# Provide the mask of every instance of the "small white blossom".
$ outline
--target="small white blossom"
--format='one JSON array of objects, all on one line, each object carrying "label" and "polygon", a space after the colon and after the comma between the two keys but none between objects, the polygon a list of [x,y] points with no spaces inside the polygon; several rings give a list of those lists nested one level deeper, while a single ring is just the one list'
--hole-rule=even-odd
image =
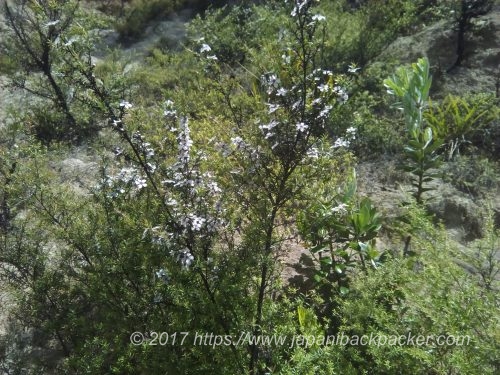
[{"label": "small white blossom", "polygon": [[357,67],[356,66],[355,64],[351,64],[350,66],[349,64],[348,71],[349,73],[353,73],[354,74],[358,72],[361,68]]},{"label": "small white blossom", "polygon": [[287,94],[287,90],[283,88],[279,88],[277,91],[276,95],[279,96],[285,96]]},{"label": "small white blossom", "polygon": [[321,92],[328,92],[330,88],[329,85],[326,84],[322,84],[318,86],[318,90]]},{"label": "small white blossom", "polygon": [[348,147],[350,145],[349,141],[343,138],[338,138],[335,142],[333,146],[333,148],[346,147]]},{"label": "small white blossom", "polygon": [[339,99],[337,99],[339,103],[344,104],[348,99],[348,95],[344,88],[341,87],[337,85],[334,88],[334,92],[337,94],[338,98]]},{"label": "small white blossom", "polygon": [[178,202],[176,202],[178,201],[172,198],[168,198],[165,202],[166,205],[171,206],[176,206]]},{"label": "small white blossom", "polygon": [[190,137],[190,131],[188,123],[188,117],[183,117],[180,122],[179,126],[180,130],[177,137],[179,154],[178,159],[181,163],[183,165],[188,163],[190,159],[190,149],[193,143],[192,139]]},{"label": "small white blossom", "polygon": [[304,0],[302,1],[296,1],[297,5],[294,8],[291,13],[292,18],[293,17],[297,16],[297,14],[301,12],[303,7],[309,2],[312,0]]},{"label": "small white blossom", "polygon": [[287,54],[283,54],[282,57],[283,61],[287,64],[290,64],[291,60],[291,57]]},{"label": "small white blossom", "polygon": [[328,116],[333,107],[331,105],[327,105],[320,113],[319,116],[320,118],[324,118]]},{"label": "small white blossom", "polygon": [[132,104],[130,102],[123,100],[122,100],[119,105],[121,108],[128,109],[132,108]]},{"label": "small white blossom", "polygon": [[269,108],[268,113],[271,114],[277,111],[280,107],[279,105],[275,104],[268,104]]},{"label": "small white blossom", "polygon": [[163,268],[158,271],[156,271],[156,277],[161,280],[164,282],[162,283],[168,284],[169,280],[169,277],[166,271]]},{"label": "small white blossom", "polygon": [[166,100],[164,104],[166,109],[164,111],[164,116],[166,116],[168,118],[174,118],[177,116],[177,112],[174,108],[174,103],[173,101],[169,99],[170,100]]},{"label": "small white blossom", "polygon": [[331,209],[333,210],[330,210],[334,213],[343,213],[341,214],[347,213],[347,204],[343,203],[342,203],[337,206]]},{"label": "small white blossom", "polygon": [[204,43],[204,45],[203,43],[200,49],[200,53],[209,52],[212,50],[210,46],[209,45]]},{"label": "small white blossom", "polygon": [[134,183],[138,190],[142,190],[140,189],[147,187],[147,183],[145,179],[139,178],[135,178],[134,181]]},{"label": "small white blossom", "polygon": [[60,20],[53,20],[55,21],[51,21],[45,24],[45,28],[46,27],[54,26],[60,23]]},{"label": "small white blossom", "polygon": [[296,125],[296,130],[299,132],[304,132],[308,129],[308,125],[304,124],[306,123],[301,122],[297,124]]},{"label": "small white blossom", "polygon": [[320,22],[325,20],[326,18],[326,17],[320,14],[316,14],[312,16],[312,20],[315,21],[316,21]]},{"label": "small white blossom", "polygon": [[124,183],[128,183],[134,179],[134,177],[137,173],[137,171],[135,169],[131,168],[122,168],[118,174],[117,176],[118,180],[122,181]]},{"label": "small white blossom", "polygon": [[191,226],[192,230],[197,231],[201,230],[202,227],[206,220],[204,218],[196,216],[195,215],[192,219],[192,221]]},{"label": "small white blossom", "polygon": [[214,194],[214,195],[219,193],[223,191],[222,190],[215,181],[210,181],[212,182],[207,183],[207,187],[212,194]]},{"label": "small white blossom", "polygon": [[123,125],[122,121],[118,119],[114,119],[112,122],[113,126],[114,127],[121,131],[124,131]]},{"label": "small white blossom", "polygon": [[315,159],[319,158],[319,152],[317,148],[315,147],[311,147],[307,152],[307,156],[311,158]]},{"label": "small white blossom", "polygon": [[235,147],[239,149],[239,148],[243,148],[247,145],[246,144],[242,138],[238,136],[236,137],[231,138],[231,142]]},{"label": "small white blossom", "polygon": [[146,163],[146,167],[148,170],[148,172],[153,173],[154,173],[157,167],[153,164],[148,162]]},{"label": "small white blossom", "polygon": [[272,120],[269,124],[261,125],[259,127],[260,131],[261,129],[265,135],[265,139],[267,139],[271,138],[274,134],[273,132],[272,134],[272,129],[274,129],[280,123],[275,120]]},{"label": "small white blossom", "polygon": [[190,250],[184,250],[180,252],[178,256],[178,260],[181,263],[182,267],[186,269],[189,268],[194,261],[194,256],[188,251]]}]

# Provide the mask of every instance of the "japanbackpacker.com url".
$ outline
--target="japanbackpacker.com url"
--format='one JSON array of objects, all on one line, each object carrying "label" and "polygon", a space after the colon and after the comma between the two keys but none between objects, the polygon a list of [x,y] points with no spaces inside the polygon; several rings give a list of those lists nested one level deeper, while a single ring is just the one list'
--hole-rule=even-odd
[{"label": "japanbackpacker.com url", "polygon": [[358,335],[317,335],[256,335],[251,332],[242,332],[238,335],[223,335],[205,332],[160,332],[152,331],[147,333],[135,332],[130,335],[130,342],[134,345],[162,346],[171,345],[180,345],[209,346],[213,347],[226,346],[256,345],[261,346],[287,346],[291,348],[295,347],[330,346],[433,346],[468,346],[472,338],[468,335],[424,335],[414,334],[410,332],[403,335],[386,335],[380,334]]}]

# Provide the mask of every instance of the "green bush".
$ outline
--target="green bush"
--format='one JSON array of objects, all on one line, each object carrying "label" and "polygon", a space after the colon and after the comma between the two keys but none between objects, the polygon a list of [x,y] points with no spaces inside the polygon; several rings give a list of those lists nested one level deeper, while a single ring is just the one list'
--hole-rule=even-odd
[{"label": "green bush", "polygon": [[[351,293],[342,301],[336,313],[343,323],[339,331],[349,335],[414,335],[433,336],[443,335],[470,336],[470,342],[466,345],[437,345],[434,341],[428,345],[391,345],[347,346],[344,353],[346,359],[362,373],[379,374],[398,374],[402,372],[416,374],[447,374],[451,373],[476,374],[478,370],[485,373],[494,373],[498,366],[497,354],[499,349],[498,342],[498,294],[484,287],[483,280],[457,264],[457,254],[455,246],[447,237],[443,229],[437,228],[425,218],[423,213],[413,206],[408,213],[415,226],[421,228],[413,243],[419,258],[394,259],[385,263],[376,271],[370,271],[368,275],[358,277],[352,284]],[[486,256],[485,248],[476,248]],[[458,258],[465,261],[464,254]]]},{"label": "green bush", "polygon": [[482,138],[493,129],[492,124],[500,118],[500,112],[497,105],[497,99],[490,95],[481,94],[468,98],[463,98],[451,95],[446,96],[441,104],[433,104],[428,108],[424,114],[425,119],[432,129],[435,135],[446,142],[446,151],[448,160],[450,160],[461,152],[465,150],[467,145],[473,145],[473,141],[476,146],[488,150],[488,140]]}]

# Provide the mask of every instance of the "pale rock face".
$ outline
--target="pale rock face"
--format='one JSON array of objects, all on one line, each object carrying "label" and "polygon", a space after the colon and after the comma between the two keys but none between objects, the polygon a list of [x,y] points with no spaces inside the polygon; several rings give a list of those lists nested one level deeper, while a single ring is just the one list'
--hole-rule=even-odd
[{"label": "pale rock face", "polygon": [[430,61],[434,78],[433,91],[438,97],[440,92],[462,95],[466,93],[495,92],[495,77],[500,71],[500,19],[500,8],[497,7],[488,14],[474,20],[474,30],[467,35],[465,57],[462,66],[455,69],[449,75],[444,72],[454,64],[456,57],[456,42],[457,34],[446,20],[438,22],[425,28],[413,35],[398,38],[392,43],[375,59],[377,64],[381,64],[385,61],[399,60],[403,64],[410,63],[423,56],[427,56]]}]

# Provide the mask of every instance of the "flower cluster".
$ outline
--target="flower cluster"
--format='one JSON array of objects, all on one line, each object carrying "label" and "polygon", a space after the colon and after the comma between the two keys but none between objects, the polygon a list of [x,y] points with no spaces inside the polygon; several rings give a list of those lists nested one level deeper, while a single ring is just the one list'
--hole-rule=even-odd
[{"label": "flower cluster", "polygon": [[294,0],[295,4],[291,13],[291,16],[294,17],[301,15],[305,15],[308,14],[308,8],[312,5],[313,1],[314,0]]},{"label": "flower cluster", "polygon": [[261,77],[261,82],[269,97],[267,104],[268,108],[269,121],[258,125],[265,138],[270,143],[273,150],[281,144],[297,144],[296,140],[306,140],[310,134],[321,135],[324,131],[335,102],[339,105],[344,104],[348,99],[347,91],[342,83],[344,78],[335,76],[332,71],[323,69],[315,69],[306,76],[306,82],[299,81],[290,87],[283,87],[277,74],[267,73]]},{"label": "flower cluster", "polygon": [[190,159],[190,153],[191,147],[193,143],[192,139],[190,137],[190,130],[188,124],[188,117],[182,117],[179,124],[179,129],[177,137],[178,147],[178,154],[179,168],[184,168],[189,163]]},{"label": "flower cluster", "polygon": [[185,250],[180,251],[177,258],[183,268],[186,269],[190,267],[194,261],[194,257],[189,250],[185,249]]},{"label": "flower cluster", "polygon": [[169,277],[166,271],[162,268],[160,270],[156,272],[156,277],[160,280],[165,284],[168,284],[169,281]]},{"label": "flower cluster", "polygon": [[98,187],[100,189],[104,189],[109,190],[108,197],[115,198],[130,191],[137,192],[148,186],[145,177],[138,170],[133,167],[123,167],[116,175],[105,175]]},{"label": "flower cluster", "polygon": [[156,164],[152,160],[155,155],[154,150],[149,142],[146,142],[144,138],[138,130],[132,134],[131,140],[134,145],[136,149],[142,156],[146,160],[145,164],[147,169],[149,173],[154,173],[156,169]]},{"label": "flower cluster", "polygon": [[213,55],[212,49],[208,44],[204,43],[203,43],[200,48],[199,53],[204,57],[209,60],[218,60],[217,56],[214,53]]},{"label": "flower cluster", "polygon": [[167,119],[172,120],[176,120],[177,118],[177,112],[174,107],[174,102],[171,100],[166,100],[164,104],[165,106],[164,115]]}]

